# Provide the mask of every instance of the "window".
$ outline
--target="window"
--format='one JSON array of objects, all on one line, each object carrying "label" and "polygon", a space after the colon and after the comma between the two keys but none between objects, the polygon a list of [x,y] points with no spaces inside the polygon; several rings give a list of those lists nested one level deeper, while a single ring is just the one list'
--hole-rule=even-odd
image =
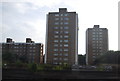
[{"label": "window", "polygon": [[58,44],[54,44],[54,47],[58,47]]},{"label": "window", "polygon": [[60,42],[63,42],[61,39]]},{"label": "window", "polygon": [[64,18],[64,20],[69,20],[69,18]]},{"label": "window", "polygon": [[64,51],[68,51],[68,49],[64,49]]},{"label": "window", "polygon": [[58,31],[54,31],[55,35],[56,34],[60,33]]},{"label": "window", "polygon": [[98,41],[101,43],[102,43],[102,41]]},{"label": "window", "polygon": [[66,54],[65,52],[64,56],[68,56],[67,52]]},{"label": "window", "polygon": [[55,53],[54,56],[58,56],[58,53]]},{"label": "window", "polygon": [[102,29],[99,29],[99,31],[102,31]]},{"label": "window", "polygon": [[95,38],[92,38],[92,40],[95,40]]},{"label": "window", "polygon": [[64,58],[64,61],[68,61],[68,58]]},{"label": "window", "polygon": [[59,29],[59,27],[54,27],[54,29]]},{"label": "window", "polygon": [[53,62],[53,64],[59,64],[57,62]]},{"label": "window", "polygon": [[62,25],[63,23],[64,22],[59,23]]},{"label": "window", "polygon": [[98,38],[95,39],[98,40]]},{"label": "window", "polygon": [[93,58],[96,58],[94,55]]},{"label": "window", "polygon": [[63,33],[63,31],[60,31],[60,33]]},{"label": "window", "polygon": [[95,37],[95,35],[92,35],[92,37]]},{"label": "window", "polygon": [[61,56],[62,56],[62,53],[58,54]]},{"label": "window", "polygon": [[68,44],[64,44],[64,47],[68,47]]},{"label": "window", "polygon": [[98,43],[98,41],[95,42]]},{"label": "window", "polygon": [[62,51],[62,49],[59,50]]},{"label": "window", "polygon": [[96,50],[93,50],[93,52],[96,52]]},{"label": "window", "polygon": [[99,37],[102,37],[102,35],[99,35]]},{"label": "window", "polygon": [[59,16],[59,14],[55,14],[55,16]]},{"label": "window", "polygon": [[99,32],[99,34],[102,34],[102,32]]},{"label": "window", "polygon": [[55,18],[55,20],[59,20],[59,18]]},{"label": "window", "polygon": [[60,15],[63,16],[63,14]]},{"label": "window", "polygon": [[53,58],[53,60],[58,60],[58,58]]},{"label": "window", "polygon": [[67,23],[69,22],[64,22],[65,25],[69,24]]},{"label": "window", "polygon": [[55,22],[55,25],[58,25],[59,23],[60,22]]},{"label": "window", "polygon": [[59,36],[57,35],[55,35],[54,38],[59,38]]},{"label": "window", "polygon": [[64,27],[64,29],[69,29],[69,27]]},{"label": "window", "polygon": [[99,34],[99,32],[96,32],[96,34]]},{"label": "window", "polygon": [[58,51],[58,49],[54,49],[54,51]]},{"label": "window", "polygon": [[61,36],[60,34],[60,38],[63,38],[62,34]]},{"label": "window", "polygon": [[58,40],[54,40],[54,42],[58,42]]},{"label": "window", "polygon": [[62,44],[60,44],[60,47],[62,47]]},{"label": "window", "polygon": [[99,46],[102,46],[102,44],[99,44]]},{"label": "window", "polygon": [[95,43],[95,41],[92,41],[92,43]]},{"label": "window", "polygon": [[32,49],[32,47],[28,47],[31,49]]},{"label": "window", "polygon": [[59,58],[59,60],[62,60],[62,58]]},{"label": "window", "polygon": [[37,47],[32,47],[35,49]]},{"label": "window", "polygon": [[102,52],[102,50],[99,51]]},{"label": "window", "polygon": [[99,39],[102,40],[102,38]]},{"label": "window", "polygon": [[95,32],[92,32],[92,34],[95,34]]},{"label": "window", "polygon": [[95,36],[98,37],[98,35]]},{"label": "window", "polygon": [[34,49],[33,52],[36,52]]},{"label": "window", "polygon": [[65,35],[66,34],[70,33],[68,31],[64,31]]},{"label": "window", "polygon": [[59,64],[61,65],[63,63],[60,62]]},{"label": "window", "polygon": [[67,12],[65,15],[64,13],[64,16],[68,16]]},{"label": "window", "polygon": [[65,34],[64,38],[68,38],[70,36],[66,35]]},{"label": "window", "polygon": [[63,18],[60,19],[63,20]]},{"label": "window", "polygon": [[63,27],[60,27],[60,29],[63,29]]},{"label": "window", "polygon": [[64,42],[68,42],[68,40],[64,40]]}]

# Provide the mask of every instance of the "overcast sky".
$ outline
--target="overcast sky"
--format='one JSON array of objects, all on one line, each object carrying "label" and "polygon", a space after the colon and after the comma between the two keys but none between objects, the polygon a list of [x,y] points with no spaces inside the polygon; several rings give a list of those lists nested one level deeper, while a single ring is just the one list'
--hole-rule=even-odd
[{"label": "overcast sky", "polygon": [[8,37],[12,38],[15,42],[25,42],[25,40],[28,36],[30,38],[37,43],[41,43],[45,44],[46,25],[46,14],[50,12],[58,12],[59,10],[59,8],[67,8],[69,12],[70,11],[74,11],[78,13],[79,21],[79,35],[78,39],[79,44],[78,51],[79,54],[85,54],[85,32],[87,28],[91,28],[95,25],[100,25],[101,28],[107,28],[109,33],[109,50],[118,50],[118,1],[120,0],[22,0],[18,2],[19,1],[12,0],[9,2],[10,0],[5,0],[0,3],[0,26],[2,27],[0,30],[1,33],[2,31],[2,35],[0,33],[0,38],[2,37],[2,42],[5,42],[6,38]]}]

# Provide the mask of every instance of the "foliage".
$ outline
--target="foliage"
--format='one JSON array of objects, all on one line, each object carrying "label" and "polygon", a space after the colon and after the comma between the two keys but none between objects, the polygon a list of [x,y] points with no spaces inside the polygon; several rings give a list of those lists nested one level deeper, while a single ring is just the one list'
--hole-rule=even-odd
[{"label": "foliage", "polygon": [[29,64],[28,63],[28,67],[31,71],[36,72],[37,70],[37,64],[33,63]]},{"label": "foliage", "polygon": [[71,69],[69,65],[55,65],[43,64],[38,64],[37,67],[37,71],[43,71],[44,69],[44,71],[57,70],[70,70]]},{"label": "foliage", "polygon": [[120,64],[120,51],[109,51],[107,52],[96,59],[94,63],[97,64],[104,64],[102,63],[109,64]]},{"label": "foliage", "polygon": [[55,67],[54,65],[53,70],[63,70],[63,67],[58,65],[56,66]]},{"label": "foliage", "polygon": [[96,68],[98,72],[99,71],[104,71],[104,67],[100,66]]},{"label": "foliage", "polygon": [[8,63],[15,63],[16,59],[17,61],[18,56],[15,54],[13,54],[9,52],[5,53],[2,55],[3,62],[4,61]]},{"label": "foliage", "polygon": [[18,59],[15,63],[16,66],[19,67],[23,67],[23,63],[20,61]]},{"label": "foliage", "polygon": [[85,65],[86,63],[86,56],[84,55],[78,55],[78,64],[81,65]]}]

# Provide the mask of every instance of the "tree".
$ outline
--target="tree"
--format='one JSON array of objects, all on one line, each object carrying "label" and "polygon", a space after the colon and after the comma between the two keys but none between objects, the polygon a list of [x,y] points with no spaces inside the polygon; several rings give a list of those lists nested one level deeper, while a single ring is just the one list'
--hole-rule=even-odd
[{"label": "tree", "polygon": [[37,70],[37,64],[33,63],[32,63],[28,65],[28,67],[32,72],[36,72]]},{"label": "tree", "polygon": [[109,51],[104,54],[100,56],[96,59],[94,63],[97,64],[120,64],[120,51]]},{"label": "tree", "polygon": [[86,58],[86,55],[78,55],[78,64],[83,65],[87,64],[86,63],[86,59],[85,61]]},{"label": "tree", "polygon": [[2,55],[2,60],[8,63],[13,63],[17,60],[18,56],[15,54],[13,54],[9,52],[5,53]]}]

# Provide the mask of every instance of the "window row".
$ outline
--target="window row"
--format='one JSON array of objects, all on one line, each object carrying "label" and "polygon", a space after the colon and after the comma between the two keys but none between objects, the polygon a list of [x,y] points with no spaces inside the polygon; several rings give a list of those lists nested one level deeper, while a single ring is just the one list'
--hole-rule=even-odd
[{"label": "window row", "polygon": [[70,32],[66,31],[54,31],[55,34],[63,33],[68,34]]},{"label": "window row", "polygon": [[56,48],[52,50],[55,51],[68,51],[68,49],[67,48],[63,49],[59,49]]},{"label": "window row", "polygon": [[69,27],[65,26],[67,27],[54,27],[54,29],[60,29],[58,28],[63,29],[69,29]]},{"label": "window row", "polygon": [[93,46],[93,49],[102,49],[102,47],[98,46],[100,47],[96,46]]},{"label": "window row", "polygon": [[54,42],[68,42],[68,40],[54,40]]},{"label": "window row", "polygon": [[99,42],[97,39],[96,41],[92,41],[92,43],[101,43],[103,42],[99,40]]},{"label": "window row", "polygon": [[55,60],[62,60],[63,59],[64,61],[68,61],[68,58],[60,58],[55,57],[55,58],[52,59]]},{"label": "window row", "polygon": [[102,50],[93,50],[93,52],[102,52]]},{"label": "window row", "polygon": [[57,46],[63,47],[61,46],[68,47],[70,45],[67,44],[63,44],[65,45],[59,44],[61,45],[55,44],[54,43],[54,47],[59,47]]},{"label": "window row", "polygon": [[57,18],[59,17],[55,18],[55,20],[69,20],[69,18],[65,17],[67,18]]},{"label": "window row", "polygon": [[67,12],[66,14],[55,14],[55,16],[68,16]]},{"label": "window row", "polygon": [[59,55],[60,56],[68,56],[68,53],[62,54],[61,52],[60,54],[56,53],[52,55],[57,56]]},{"label": "window row", "polygon": [[92,40],[103,40],[103,38],[101,38],[93,37]]},{"label": "window row", "polygon": [[104,31],[101,29],[93,29],[93,31]]},{"label": "window row", "polygon": [[92,44],[93,48],[95,46],[102,46],[102,44]]},{"label": "window row", "polygon": [[103,35],[94,35],[93,33],[92,37],[103,37]]},{"label": "window row", "polygon": [[57,25],[61,24],[61,25],[65,24],[64,25],[70,24],[67,22],[56,22],[53,24]]},{"label": "window row", "polygon": [[92,32],[92,34],[103,34],[103,32]]},{"label": "window row", "polygon": [[66,38],[70,37],[67,35],[61,36],[63,35],[58,36],[60,35],[54,35],[54,38],[64,38],[62,37]]},{"label": "window row", "polygon": [[98,55],[102,55],[102,53],[93,53],[93,56]]}]

